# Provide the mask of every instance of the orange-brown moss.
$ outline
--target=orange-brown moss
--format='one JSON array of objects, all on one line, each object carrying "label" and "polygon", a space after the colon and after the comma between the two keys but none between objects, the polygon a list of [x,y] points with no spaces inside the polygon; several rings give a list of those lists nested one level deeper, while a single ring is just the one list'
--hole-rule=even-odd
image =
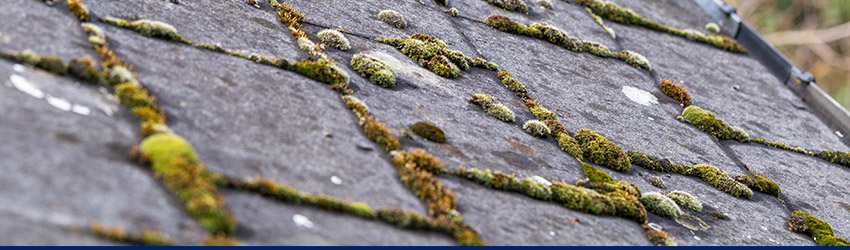
[{"label": "orange-brown moss", "polygon": [[665,79],[660,81],[659,87],[664,94],[672,98],[678,102],[685,106],[690,106],[691,102],[691,97],[689,96],[688,91],[679,84],[675,83],[671,80]]}]

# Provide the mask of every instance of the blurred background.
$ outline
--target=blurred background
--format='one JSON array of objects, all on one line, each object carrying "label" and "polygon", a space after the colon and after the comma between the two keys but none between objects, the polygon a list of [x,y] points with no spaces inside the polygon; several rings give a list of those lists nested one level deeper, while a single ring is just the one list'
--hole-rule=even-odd
[{"label": "blurred background", "polygon": [[845,107],[850,109],[850,0],[725,0],[735,6],[739,15],[758,30],[766,39],[790,59],[795,65],[813,74],[818,84],[822,88]]}]

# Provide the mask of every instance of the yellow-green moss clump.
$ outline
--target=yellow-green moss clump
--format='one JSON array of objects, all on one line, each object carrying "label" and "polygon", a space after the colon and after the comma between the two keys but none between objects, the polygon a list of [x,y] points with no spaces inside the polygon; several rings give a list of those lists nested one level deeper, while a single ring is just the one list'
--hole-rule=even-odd
[{"label": "yellow-green moss clump", "polygon": [[825,150],[816,153],[816,156],[829,162],[843,165],[850,166],[850,152],[838,151],[833,151]]},{"label": "yellow-green moss clump", "polygon": [[691,98],[688,93],[688,91],[679,84],[675,83],[671,80],[667,79],[664,79],[660,81],[659,87],[665,95],[670,97],[686,107],[691,105]]},{"label": "yellow-green moss clump", "polygon": [[704,110],[696,106],[692,105],[687,107],[683,110],[682,117],[689,122],[701,130],[712,135],[716,140],[731,140],[746,141],[749,137],[742,129],[730,126],[721,120],[716,118],[710,111]]},{"label": "yellow-green moss clump", "polygon": [[345,87],[349,82],[349,77],[347,73],[331,61],[323,59],[312,61],[304,61],[293,63],[291,66],[291,70],[299,74],[317,81],[333,86]]},{"label": "yellow-green moss clump", "polygon": [[599,0],[577,0],[576,2],[588,8],[601,17],[619,23],[639,26],[658,31],[686,38],[690,40],[705,43],[727,51],[738,53],[747,53],[747,50],[734,40],[726,36],[716,35],[706,36],[702,34],[690,32],[686,30],[681,30],[650,21],[631,10],[623,8],[615,3]]},{"label": "yellow-green moss clump", "polygon": [[649,156],[637,151],[629,151],[628,154],[631,159],[631,163],[649,170],[663,172],[671,172],[678,173],[683,175],[697,177],[714,186],[719,190],[727,193],[736,197],[748,199],[752,198],[752,190],[745,185],[736,181],[730,177],[724,172],[713,166],[707,165],[699,165],[693,166],[672,164],[668,159],[660,159],[656,157]]},{"label": "yellow-green moss clump", "polygon": [[[817,153],[809,151],[799,147],[792,147],[788,145],[782,143],[770,141],[762,139],[756,138],[750,138],[746,141],[756,143],[764,145],[770,147],[786,150],[811,156],[819,156]],[[823,159],[828,160],[827,157]],[[828,151],[823,151],[826,152]]]},{"label": "yellow-green moss clump", "polygon": [[702,211],[702,205],[700,201],[695,198],[690,194],[686,192],[676,190],[678,191],[673,191],[665,195],[673,200],[679,207],[687,209],[698,212]]},{"label": "yellow-green moss clump", "polygon": [[683,213],[676,203],[668,197],[656,192],[648,192],[641,195],[640,199],[641,203],[645,206],[646,210],[655,214],[669,219],[674,220],[678,219]]},{"label": "yellow-green moss clump", "polygon": [[351,48],[349,40],[340,32],[336,30],[329,29],[325,29],[318,33],[317,35],[321,42],[330,46],[338,49],[343,51],[347,51]]},{"label": "yellow-green moss clump", "polygon": [[598,25],[603,28],[603,29],[612,39],[616,39],[616,35],[613,29],[609,27],[610,26],[604,24],[601,18],[595,14],[593,12],[590,8],[585,8],[585,9]]},{"label": "yellow-green moss clump", "polygon": [[0,54],[3,57],[24,64],[39,68],[58,75],[69,75],[87,83],[102,83],[103,79],[93,60],[89,57],[79,58],[75,58],[66,64],[59,58],[52,56],[46,56],[38,55],[28,49],[20,53],[17,53],[5,51]]},{"label": "yellow-green moss clump", "polygon": [[378,218],[390,224],[398,226],[400,228],[422,230],[438,230],[442,228],[432,220],[423,217],[418,213],[410,211],[404,211],[397,209],[383,208],[378,211]]},{"label": "yellow-green moss clump", "polygon": [[544,9],[552,10],[553,8],[552,2],[549,0],[538,0],[537,3],[537,5]]},{"label": "yellow-green moss clump", "polygon": [[850,246],[850,242],[841,238],[835,237],[831,228],[830,225],[822,221],[815,217],[811,216],[804,212],[800,211],[796,211],[792,213],[789,224],[789,230],[806,234],[811,237],[821,246]]},{"label": "yellow-green moss clump", "polygon": [[67,3],[70,11],[76,15],[80,21],[86,22],[90,20],[90,16],[89,12],[87,8],[84,4],[83,0],[68,0]]},{"label": "yellow-green moss clump", "polygon": [[584,153],[580,145],[576,139],[570,136],[565,132],[552,132],[556,135],[553,136],[558,143],[559,148],[566,152],[578,160],[582,160]]},{"label": "yellow-green moss clump", "polygon": [[105,17],[101,19],[106,23],[120,27],[133,30],[145,36],[160,38],[191,44],[192,42],[180,36],[172,25],[160,21],[142,20],[131,22],[122,19],[111,17]]},{"label": "yellow-green moss clump", "polygon": [[483,0],[483,1],[500,8],[510,11],[515,11],[527,14],[529,10],[527,6],[523,0]]},{"label": "yellow-green moss clump", "polygon": [[429,122],[423,121],[414,123],[411,127],[412,131],[416,134],[430,141],[441,143],[446,143],[445,133],[440,128],[433,124]]},{"label": "yellow-green moss clump", "polygon": [[380,12],[377,16],[380,20],[389,25],[396,28],[401,29],[405,28],[407,26],[407,22],[403,16],[399,13],[393,10],[384,10]]},{"label": "yellow-green moss clump", "polygon": [[368,78],[370,82],[386,88],[391,88],[395,86],[397,76],[394,70],[378,58],[360,53],[353,56],[351,63],[352,68],[362,76]]},{"label": "yellow-green moss clump", "polygon": [[582,149],[585,158],[598,165],[607,167],[617,171],[624,172],[628,171],[630,167],[630,159],[620,147],[595,132],[588,129],[582,129],[575,134],[575,138]]},{"label": "yellow-green moss clump", "polygon": [[718,24],[711,22],[712,23],[708,23],[705,25],[705,29],[710,32],[715,34],[720,32],[720,28]]},{"label": "yellow-green moss clump", "polygon": [[646,179],[648,183],[658,188],[665,189],[668,187],[666,186],[661,178],[657,176],[651,176]]},{"label": "yellow-green moss clump", "polygon": [[538,120],[528,120],[522,127],[525,132],[533,136],[540,138],[545,138],[551,133],[550,129],[546,126],[546,124]]},{"label": "yellow-green moss clump", "polygon": [[473,95],[469,102],[478,105],[483,109],[491,116],[500,120],[510,123],[514,121],[515,117],[514,113],[510,109],[505,106],[501,104],[494,104],[494,99],[491,95],[485,94],[477,94]]},{"label": "yellow-green moss clump", "polygon": [[183,201],[189,214],[197,218],[204,227],[213,234],[222,233],[229,234],[234,231],[237,223],[225,206],[223,198],[218,195],[214,180],[218,177],[213,173],[208,171],[197,157],[196,153],[190,144],[180,136],[168,133],[161,133],[147,137],[139,147],[140,157],[149,161],[156,178],[161,180],[169,190],[173,192],[179,199]]},{"label": "yellow-green moss clump", "polygon": [[584,52],[590,53],[602,57],[609,57],[618,59],[638,68],[650,71],[651,67],[647,59],[641,55],[630,51],[625,51],[617,53],[610,50],[607,46],[591,41],[585,41],[570,37],[566,32],[554,26],[544,23],[534,23],[529,26],[527,26],[514,22],[507,17],[498,15],[490,15],[486,21],[486,25],[504,32],[523,35],[546,41],[571,51],[579,53]]},{"label": "yellow-green moss clump", "polygon": [[646,212],[643,206],[634,195],[621,191],[615,191],[607,193],[599,192],[585,188],[558,182],[554,182],[549,186],[528,179],[520,180],[513,176],[487,170],[472,169],[462,169],[451,174],[468,179],[489,188],[520,193],[536,199],[551,201],[561,204],[572,210],[598,215],[616,216],[642,223],[646,222]]},{"label": "yellow-green moss clump", "polygon": [[429,35],[421,34],[414,34],[408,39],[401,39],[379,38],[375,40],[395,47],[410,58],[417,62],[421,66],[427,68],[436,74],[448,78],[453,78],[458,76],[461,70],[467,70],[470,66],[474,67],[478,67],[490,70],[498,70],[498,66],[483,59],[479,58],[470,58],[465,56],[461,52],[448,49],[446,44],[442,41]]},{"label": "yellow-green moss clump", "polygon": [[175,246],[177,245],[172,239],[160,232],[151,230],[145,230],[140,232],[130,233],[126,233],[123,229],[116,227],[106,227],[98,223],[92,223],[89,228],[90,233],[95,236],[102,238],[106,240],[130,245],[147,246]]},{"label": "yellow-green moss clump", "polygon": [[744,175],[739,176],[735,177],[736,181],[744,184],[751,188],[752,190],[778,197],[781,193],[779,186],[774,182],[766,178],[759,174],[754,174],[755,180],[754,180],[748,176]]},{"label": "yellow-green moss clump", "polygon": [[360,202],[350,202],[326,195],[317,195],[306,193],[286,185],[267,180],[257,177],[252,180],[248,180],[244,181],[231,178],[221,177],[216,180],[218,185],[234,188],[240,190],[256,193],[284,202],[294,204],[301,204],[315,207],[329,211],[349,214],[367,219],[372,219],[377,218],[377,213],[367,204]]}]

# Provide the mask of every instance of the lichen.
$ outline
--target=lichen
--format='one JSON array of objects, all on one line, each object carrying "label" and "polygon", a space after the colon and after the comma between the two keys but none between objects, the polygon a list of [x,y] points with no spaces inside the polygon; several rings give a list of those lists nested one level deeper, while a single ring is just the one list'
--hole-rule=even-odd
[{"label": "lichen", "polygon": [[662,194],[655,192],[648,192],[643,194],[642,194],[639,200],[645,206],[646,210],[657,215],[673,220],[678,219],[683,213],[677,204],[670,198]]},{"label": "lichen", "polygon": [[500,8],[510,11],[515,11],[527,14],[529,10],[527,6],[524,2],[523,0],[483,0],[483,1]]},{"label": "lichen", "polygon": [[414,123],[411,127],[412,131],[416,134],[430,141],[441,143],[445,143],[446,141],[445,135],[442,129],[433,124],[429,122],[423,121]]},{"label": "lichen", "polygon": [[80,21],[86,22],[90,20],[90,15],[88,10],[86,6],[85,5],[83,0],[68,0],[67,3],[70,11],[76,15]]},{"label": "lichen", "polygon": [[380,12],[377,16],[380,20],[389,25],[396,28],[401,29],[405,28],[407,25],[405,18],[399,13],[393,10],[384,10]]},{"label": "lichen", "polygon": [[667,79],[662,79],[659,84],[659,87],[665,95],[670,97],[686,107],[691,105],[691,98],[688,93],[687,89],[683,88],[680,84],[675,83],[671,80]]},{"label": "lichen", "polygon": [[623,8],[617,4],[608,1],[596,0],[577,0],[576,2],[592,10],[597,15],[603,18],[616,22],[629,25],[634,25],[639,26],[653,30],[670,34],[687,38],[691,40],[708,44],[727,51],[738,53],[747,53],[747,50],[735,41],[728,37],[717,35],[706,36],[669,27],[649,20],[636,13],[632,10]]},{"label": "lichen", "polygon": [[789,230],[806,234],[811,237],[821,246],[850,246],[850,242],[844,239],[840,238],[834,236],[832,229],[829,224],[826,223],[813,216],[811,216],[804,212],[800,211],[796,211],[791,214],[791,217],[789,223]]},{"label": "lichen", "polygon": [[216,174],[209,172],[199,160],[192,146],[186,140],[175,134],[161,133],[147,137],[140,145],[137,158],[143,159],[149,162],[156,178],[161,180],[169,190],[184,202],[187,212],[198,219],[203,226],[210,232],[214,234],[221,233],[229,234],[234,231],[237,223],[225,206],[223,198],[218,194],[214,182]]},{"label": "lichen", "polygon": [[778,185],[774,182],[770,180],[759,174],[754,174],[755,180],[746,175],[736,176],[735,180],[747,186],[753,190],[770,195],[777,197],[781,194],[781,190]]},{"label": "lichen", "polygon": [[338,49],[344,51],[351,49],[350,43],[348,39],[340,32],[336,30],[329,29],[325,29],[318,33],[317,36],[321,42],[330,46]]},{"label": "lichen", "polygon": [[582,149],[585,158],[598,165],[604,166],[620,172],[626,172],[630,167],[630,159],[621,148],[595,132],[588,129],[582,129],[575,134],[575,138]]},{"label": "lichen", "polygon": [[698,212],[701,212],[702,208],[701,202],[695,198],[690,194],[686,192],[675,190],[665,195],[673,200],[680,208],[683,208]]},{"label": "lichen", "polygon": [[710,111],[704,110],[694,105],[692,105],[687,107],[683,110],[682,117],[689,122],[701,130],[712,135],[715,139],[722,140],[731,140],[746,141],[749,137],[746,133],[739,128],[737,128],[730,126],[721,120],[716,118]]},{"label": "lichen", "polygon": [[663,172],[671,172],[689,176],[697,177],[717,188],[719,190],[739,198],[750,199],[752,196],[752,190],[745,185],[736,181],[730,177],[724,172],[711,165],[699,165],[693,166],[672,164],[668,159],[660,159],[656,157],[649,156],[637,151],[629,151],[628,154],[633,164],[649,170]]},{"label": "lichen", "polygon": [[368,78],[370,82],[371,82],[385,88],[391,88],[395,86],[397,76],[394,70],[381,60],[372,56],[359,53],[352,57],[351,65],[354,70],[364,77]]},{"label": "lichen", "polygon": [[106,240],[130,245],[145,246],[175,246],[178,244],[169,237],[160,232],[152,230],[145,230],[138,232],[128,233],[118,227],[107,227],[96,222],[89,225],[89,232],[94,236],[102,238]]},{"label": "lichen", "polygon": [[546,124],[538,120],[528,120],[522,127],[525,132],[533,136],[540,138],[545,138],[551,133],[550,129],[546,126]]}]

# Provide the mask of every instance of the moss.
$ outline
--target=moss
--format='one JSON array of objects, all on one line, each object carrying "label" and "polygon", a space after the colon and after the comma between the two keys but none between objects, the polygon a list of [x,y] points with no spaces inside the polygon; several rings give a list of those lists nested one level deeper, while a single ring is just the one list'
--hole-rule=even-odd
[{"label": "moss", "polygon": [[368,138],[380,145],[384,150],[388,151],[398,150],[400,146],[398,138],[393,135],[390,129],[386,127],[385,123],[382,122],[376,118],[371,115],[367,114],[362,118],[360,119],[361,123]]},{"label": "moss", "polygon": [[429,122],[423,121],[419,121],[421,122],[417,122],[411,126],[412,131],[416,134],[430,141],[441,143],[446,143],[445,133],[440,128],[433,124]]},{"label": "moss", "polygon": [[502,82],[505,87],[509,90],[515,93],[515,95],[519,97],[522,101],[527,102],[532,102],[535,100],[529,95],[525,86],[514,78],[510,73],[503,71],[498,72],[498,77]]},{"label": "moss", "polygon": [[76,15],[80,21],[87,22],[90,20],[90,15],[88,10],[83,1],[84,0],[68,0],[67,3],[70,11]]},{"label": "moss", "polygon": [[597,183],[608,183],[613,182],[613,178],[611,178],[608,174],[603,171],[597,169],[586,163],[582,162],[581,161],[582,167],[582,169],[584,173],[589,179],[591,181]]},{"label": "moss", "polygon": [[665,189],[668,187],[666,186],[661,178],[657,176],[652,176],[647,178],[647,182],[654,186],[658,188]]},{"label": "moss", "polygon": [[715,138],[719,140],[732,140],[745,141],[749,138],[747,134],[741,130],[728,125],[720,119],[715,118],[714,114],[709,111],[705,110],[693,105],[691,105],[684,109],[682,116],[686,120],[701,130],[712,135]]},{"label": "moss", "polygon": [[348,85],[349,81],[349,77],[347,73],[332,62],[322,59],[314,61],[305,61],[297,62],[292,65],[292,70],[301,75],[326,84],[334,86],[339,86],[344,87]]},{"label": "moss", "polygon": [[589,8],[585,8],[585,9],[598,25],[603,28],[604,31],[612,37],[612,39],[616,39],[616,35],[613,29],[603,23],[602,19],[598,16]]},{"label": "moss", "polygon": [[505,106],[501,104],[495,104],[486,110],[486,111],[489,115],[498,119],[509,123],[514,121],[515,119],[514,113],[508,108]]},{"label": "moss", "polygon": [[537,5],[545,9],[552,10],[553,8],[552,2],[549,0],[537,0]]},{"label": "moss", "polygon": [[834,236],[833,232],[829,224],[822,221],[815,217],[811,216],[804,212],[800,211],[794,211],[792,214],[789,224],[789,230],[803,233],[811,237],[821,246],[850,246],[850,242],[848,241]]},{"label": "moss", "polygon": [[[458,12],[456,8],[451,8],[448,10],[444,12],[450,16],[455,17],[459,16],[458,15]],[[440,0],[436,0],[434,1],[438,1]],[[448,0],[444,0],[446,1]]]},{"label": "moss", "polygon": [[507,17],[498,15],[490,15],[485,22],[489,26],[498,30],[509,33],[518,34],[518,30],[523,27],[519,24],[514,22]]},{"label": "moss", "polygon": [[721,220],[725,220],[729,219],[723,214],[718,212],[714,212],[710,213],[711,216]]},{"label": "moss", "polygon": [[225,235],[215,235],[217,236],[213,236],[209,237],[201,243],[201,246],[239,246],[241,245],[235,238],[229,237]]},{"label": "moss", "polygon": [[673,200],[679,207],[687,209],[698,212],[701,212],[702,208],[701,202],[695,198],[690,194],[686,192],[676,190],[678,191],[673,191],[665,195]]},{"label": "moss", "polygon": [[301,23],[304,19],[304,15],[296,11],[290,4],[286,3],[281,4],[274,0],[270,0],[270,4],[277,14],[281,23],[295,31],[293,34],[296,38],[300,38],[304,34],[299,33]]},{"label": "moss", "polygon": [[162,181],[168,189],[174,193],[179,199],[183,201],[189,214],[197,218],[204,227],[213,234],[222,233],[229,234],[233,232],[236,226],[236,221],[225,207],[224,199],[218,195],[217,190],[213,182],[214,174],[208,171],[200,161],[191,145],[184,139],[174,134],[160,133],[146,138],[139,147],[143,157],[148,159],[156,177]]},{"label": "moss", "polygon": [[616,56],[620,59],[633,66],[641,68],[647,71],[651,71],[651,66],[648,60],[643,56],[635,52],[630,51],[626,50],[621,52],[616,53]]},{"label": "moss", "polygon": [[671,199],[659,193],[654,192],[643,193],[639,200],[641,201],[648,211],[663,217],[673,220],[678,219],[683,213],[677,204]]},{"label": "moss", "polygon": [[677,243],[674,237],[669,236],[667,232],[660,230],[656,231],[647,224],[641,224],[642,229],[644,230],[647,236],[651,243],[657,246],[677,246]]},{"label": "moss", "polygon": [[546,126],[546,124],[538,120],[530,120],[523,124],[523,130],[527,133],[533,136],[540,138],[545,138],[551,133],[550,129]]},{"label": "moss", "polygon": [[460,68],[453,63],[445,57],[441,55],[436,55],[424,65],[429,69],[436,74],[443,77],[448,78],[456,78],[460,73]]},{"label": "moss", "polygon": [[765,139],[751,138],[750,138],[746,141],[756,143],[764,145],[770,147],[786,150],[811,156],[816,156],[816,153],[814,152],[809,151],[799,147],[792,147],[788,145],[782,143],[764,140]]},{"label": "moss", "polygon": [[559,148],[575,158],[580,161],[583,159],[583,152],[577,140],[565,132],[554,132],[553,130],[554,137],[558,144]]},{"label": "moss", "polygon": [[526,102],[526,105],[531,113],[535,116],[538,120],[543,121],[558,120],[557,115],[553,112],[539,105],[538,105],[536,101],[532,101],[534,102]]},{"label": "moss", "polygon": [[306,37],[301,37],[297,39],[297,44],[302,51],[313,57],[315,57],[319,56],[320,51],[316,44],[310,40],[310,39],[305,36]]},{"label": "moss", "polygon": [[829,162],[843,165],[850,166],[850,152],[840,151],[835,151],[825,150],[816,153],[816,156]]},{"label": "moss", "polygon": [[141,84],[136,77],[130,70],[123,66],[119,65],[115,66],[109,67],[106,73],[107,81],[109,85],[116,86],[122,84],[130,84],[136,86],[140,86]]},{"label": "moss", "polygon": [[713,166],[707,165],[702,165],[690,166],[673,164],[668,160],[644,155],[643,153],[635,151],[630,151],[629,154],[632,163],[639,166],[653,171],[678,173],[683,175],[697,177],[714,186],[719,190],[739,198],[751,199],[752,195],[752,191],[747,186],[732,179],[724,172]]},{"label": "moss", "polygon": [[434,0],[435,3],[439,5],[446,6],[448,5],[448,0]]},{"label": "moss", "polygon": [[126,83],[115,86],[115,95],[117,96],[124,106],[131,108],[142,107],[149,107],[155,110],[158,110],[154,101],[154,98],[149,96],[146,90],[139,85],[136,85],[132,83]]},{"label": "moss", "polygon": [[359,99],[352,95],[344,95],[340,98],[342,98],[348,108],[359,118],[361,118],[368,114],[369,112],[368,106],[363,102]]},{"label": "moss", "polygon": [[343,51],[347,51],[351,48],[349,40],[340,32],[336,30],[329,29],[325,29],[318,33],[317,35],[321,42],[330,46],[338,49]]},{"label": "moss", "polygon": [[630,159],[620,147],[594,132],[587,129],[582,129],[576,133],[575,137],[583,151],[585,158],[596,164],[610,168],[617,171],[626,172],[630,167]]},{"label": "moss", "polygon": [[374,57],[359,53],[353,56],[351,63],[352,68],[362,76],[368,78],[370,82],[386,88],[391,88],[395,86],[396,82],[396,72],[382,61]]},{"label": "moss", "polygon": [[412,150],[408,150],[401,152],[397,152],[396,157],[402,157],[402,159],[395,159],[398,160],[402,160],[411,167],[426,171],[435,174],[439,174],[446,173],[446,170],[443,168],[444,164],[435,157],[424,150],[420,149],[414,149]]},{"label": "moss", "polygon": [[778,197],[781,193],[779,186],[774,182],[766,178],[759,174],[754,174],[755,180],[754,180],[748,176],[744,175],[739,176],[735,177],[736,181],[737,181],[747,186],[753,190],[756,191]]},{"label": "moss", "polygon": [[30,50],[24,50],[23,52],[17,53],[5,51],[2,53],[2,57],[15,61],[42,69],[54,74],[61,75],[68,73],[68,66],[60,59],[56,57],[52,56],[44,56],[36,54]]},{"label": "moss", "polygon": [[577,0],[576,2],[588,8],[594,13],[599,16],[606,19],[623,24],[639,26],[653,30],[687,38],[691,40],[708,44],[727,51],[738,53],[747,53],[747,51],[736,42],[730,38],[724,36],[714,35],[710,36],[689,34],[681,30],[669,27],[649,20],[629,9],[623,8],[615,3],[607,1],[595,0]]},{"label": "moss", "polygon": [[665,95],[670,97],[683,105],[687,107],[691,105],[691,98],[688,93],[688,91],[679,84],[675,83],[672,80],[666,79],[660,81],[659,87]]},{"label": "moss", "polygon": [[377,16],[380,20],[389,25],[396,28],[401,29],[405,28],[407,25],[405,18],[399,13],[393,10],[383,10]]},{"label": "moss", "polygon": [[705,25],[705,29],[710,32],[715,34],[720,32],[720,28],[718,24],[711,22],[712,23],[708,23]]},{"label": "moss", "polygon": [[400,228],[408,229],[429,230],[435,230],[440,228],[440,226],[431,220],[423,217],[418,213],[411,211],[403,211],[398,209],[382,208],[377,213],[379,219],[396,226]]},{"label": "moss", "polygon": [[523,13],[528,13],[529,10],[527,6],[524,2],[523,0],[483,0],[483,1],[500,8],[510,11],[515,11]]},{"label": "moss", "polygon": [[180,36],[172,25],[163,22],[147,20],[143,19],[132,22],[128,22],[125,20],[112,17],[105,17],[101,19],[106,23],[120,27],[133,30],[145,36],[152,37],[161,38],[179,42],[190,43],[191,42]]},{"label": "moss", "polygon": [[89,231],[93,235],[107,240],[131,245],[146,246],[177,246],[176,242],[169,237],[160,232],[151,230],[145,230],[140,232],[130,233],[126,233],[123,229],[116,227],[106,227],[98,223],[92,223],[89,227]]},{"label": "moss", "polygon": [[95,65],[93,60],[89,56],[84,58],[76,58],[71,60],[68,65],[68,73],[81,80],[90,83],[99,83],[104,82],[103,78]]},{"label": "moss", "polygon": [[491,96],[492,95],[480,93],[482,94],[476,94],[471,97],[468,101],[470,103],[478,105],[483,109],[486,110],[494,104],[492,103],[496,100]]}]

